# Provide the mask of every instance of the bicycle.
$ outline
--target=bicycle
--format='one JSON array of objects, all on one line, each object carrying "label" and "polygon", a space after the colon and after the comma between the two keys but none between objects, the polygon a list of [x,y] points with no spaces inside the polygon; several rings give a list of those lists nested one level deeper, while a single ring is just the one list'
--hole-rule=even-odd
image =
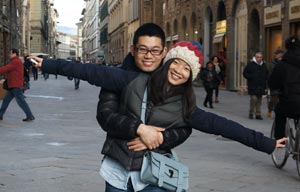
[{"label": "bicycle", "polygon": [[[296,162],[298,174],[300,178],[300,122],[300,118],[287,118],[287,120],[285,130],[286,135],[288,138],[288,140],[285,145],[285,148],[277,148],[273,151],[272,155],[272,159],[275,166],[280,169],[283,168],[286,163],[289,156],[292,155],[292,157]],[[274,120],[271,131],[271,138],[275,139],[275,120]]]}]

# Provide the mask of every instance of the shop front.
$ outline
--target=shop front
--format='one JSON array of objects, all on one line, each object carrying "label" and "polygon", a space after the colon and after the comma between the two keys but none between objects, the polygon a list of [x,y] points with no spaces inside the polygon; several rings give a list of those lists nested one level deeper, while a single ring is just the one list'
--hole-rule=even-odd
[{"label": "shop front", "polygon": [[226,29],[226,20],[221,20],[223,21],[218,21],[216,24],[216,33],[213,38],[213,43],[216,44],[217,48],[217,51],[219,55],[223,55],[225,50],[226,50],[227,46]]},{"label": "shop front", "polygon": [[266,63],[270,63],[273,58],[273,54],[275,50],[279,49],[283,49],[283,45],[282,44],[283,40],[282,31],[281,23],[282,25],[282,19],[281,4],[277,4],[270,7],[265,8],[264,13],[264,21],[266,36],[266,47],[265,57],[264,59],[268,62]]},{"label": "shop front", "polygon": [[289,6],[289,12],[290,30],[290,36],[295,35],[300,36],[300,1],[298,0],[293,0],[295,1],[290,1]]},{"label": "shop front", "polygon": [[[216,53],[213,54],[214,57],[214,55],[218,56],[221,60],[223,67],[224,70],[226,70],[227,61],[226,56],[227,43],[226,30],[226,20],[224,20],[216,22],[216,33],[213,37],[213,44],[215,44],[216,48]],[[225,79],[222,85],[220,86],[225,86],[226,80],[226,76]],[[224,74],[226,74],[226,71],[224,71]]]}]

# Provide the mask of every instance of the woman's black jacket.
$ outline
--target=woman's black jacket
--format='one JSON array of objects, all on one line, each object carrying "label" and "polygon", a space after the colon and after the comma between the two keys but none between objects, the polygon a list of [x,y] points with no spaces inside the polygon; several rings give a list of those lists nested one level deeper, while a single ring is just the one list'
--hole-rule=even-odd
[{"label": "woman's black jacket", "polygon": [[206,68],[204,68],[200,73],[200,77],[203,82],[203,86],[206,88],[210,89],[214,89],[218,87],[221,81],[221,80],[216,71],[214,70],[216,69],[212,69],[210,70]]}]

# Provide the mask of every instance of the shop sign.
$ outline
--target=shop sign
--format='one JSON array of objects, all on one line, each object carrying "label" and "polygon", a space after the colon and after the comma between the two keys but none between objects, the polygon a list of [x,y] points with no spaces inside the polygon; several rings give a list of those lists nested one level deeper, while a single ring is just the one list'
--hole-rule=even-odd
[{"label": "shop sign", "polygon": [[216,34],[226,33],[226,20],[224,20],[216,22]]},{"label": "shop sign", "polygon": [[293,0],[295,1],[290,1],[289,6],[289,20],[295,19],[299,19],[300,17],[300,1],[298,0]]},{"label": "shop sign", "polygon": [[264,13],[264,24],[267,25],[275,23],[277,23],[281,22],[281,14],[282,16],[281,9],[281,4],[277,4],[279,5],[273,5],[275,6],[265,8]]}]

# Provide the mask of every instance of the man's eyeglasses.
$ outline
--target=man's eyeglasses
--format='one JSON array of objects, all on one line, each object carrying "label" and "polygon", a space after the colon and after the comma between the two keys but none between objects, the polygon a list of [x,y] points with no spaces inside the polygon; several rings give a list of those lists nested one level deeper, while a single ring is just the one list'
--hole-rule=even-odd
[{"label": "man's eyeglasses", "polygon": [[152,55],[157,56],[162,54],[163,50],[155,49],[151,49],[151,50],[146,48],[140,47],[142,48],[135,47],[135,49],[138,53],[143,54],[148,54],[149,51]]}]

